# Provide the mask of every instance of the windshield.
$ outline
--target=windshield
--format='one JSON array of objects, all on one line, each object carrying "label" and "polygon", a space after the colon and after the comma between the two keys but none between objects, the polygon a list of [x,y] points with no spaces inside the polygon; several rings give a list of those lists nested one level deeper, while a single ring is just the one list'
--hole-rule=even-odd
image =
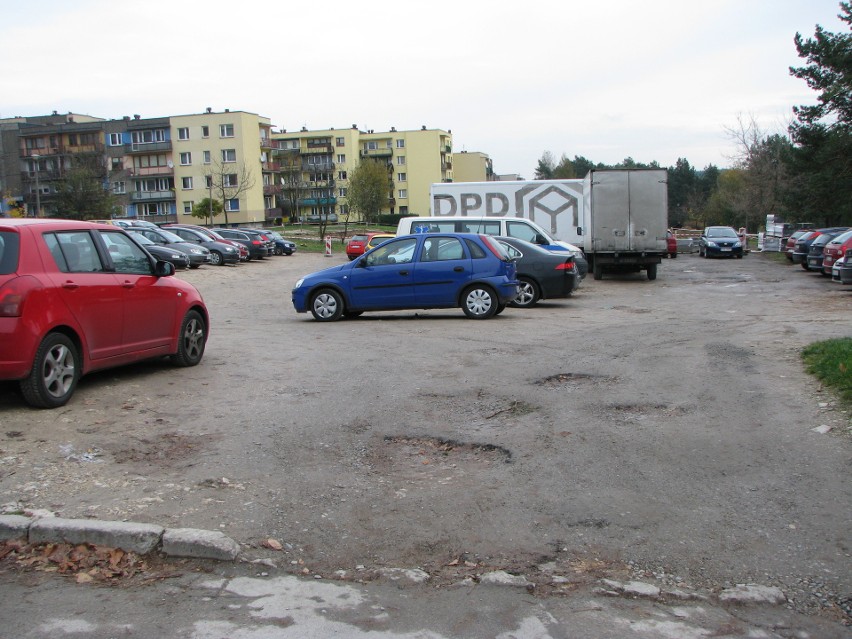
[{"label": "windshield", "polygon": [[138,243],[146,246],[155,244],[151,240],[137,232],[133,231],[128,231]]},{"label": "windshield", "polygon": [[160,229],[159,231],[162,237],[164,237],[167,241],[171,243],[178,242],[184,242],[184,240],[179,236],[171,232],[164,229]]},{"label": "windshield", "polygon": [[733,238],[738,237],[736,233],[732,228],[726,227],[728,228],[708,228],[706,235],[708,237],[717,238],[721,238],[728,237]]}]

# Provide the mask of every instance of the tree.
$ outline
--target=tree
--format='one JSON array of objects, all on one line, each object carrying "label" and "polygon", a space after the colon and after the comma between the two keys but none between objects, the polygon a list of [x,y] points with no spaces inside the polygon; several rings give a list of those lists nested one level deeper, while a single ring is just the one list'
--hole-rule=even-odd
[{"label": "tree", "polygon": [[[794,40],[799,56],[808,62],[804,67],[790,67],[790,74],[806,81],[809,87],[818,93],[818,104],[794,107],[794,114],[797,120],[788,127],[795,145],[790,164],[802,182],[799,192],[798,203],[813,222],[825,224],[852,224],[852,89],[852,36],[848,33],[829,33],[817,24],[814,39],[805,39],[797,32]],[[852,27],[852,2],[841,2],[839,19]]]},{"label": "tree", "polygon": [[212,225],[214,218],[221,214],[223,211],[223,207],[221,201],[209,198],[205,198],[194,205],[191,213],[193,217],[199,218],[205,220],[207,223]]},{"label": "tree", "polygon": [[63,217],[83,220],[105,218],[111,217],[116,204],[114,197],[107,187],[107,174],[106,165],[102,156],[95,154],[76,154],[70,158],[70,167],[57,185],[54,201],[57,212]]},{"label": "tree", "polygon": [[381,161],[373,160],[364,160],[352,172],[349,177],[349,184],[347,192],[347,201],[350,208],[359,214],[367,223],[376,221],[379,213],[388,202],[391,190],[387,164]]},{"label": "tree", "polygon": [[241,195],[251,190],[254,186],[255,182],[250,168],[241,162],[237,163],[215,161],[205,175],[208,181],[208,187],[216,198],[223,203],[225,219],[225,224],[229,224],[227,201],[238,200]]},{"label": "tree", "polygon": [[281,202],[284,215],[294,222],[299,219],[300,201],[304,199],[308,189],[307,184],[303,179],[301,157],[298,149],[281,152],[280,159],[280,177],[282,188]]},{"label": "tree", "polygon": [[544,180],[553,179],[555,164],[553,157],[550,151],[545,151],[542,156],[538,161],[538,163],[534,173],[534,180]]}]

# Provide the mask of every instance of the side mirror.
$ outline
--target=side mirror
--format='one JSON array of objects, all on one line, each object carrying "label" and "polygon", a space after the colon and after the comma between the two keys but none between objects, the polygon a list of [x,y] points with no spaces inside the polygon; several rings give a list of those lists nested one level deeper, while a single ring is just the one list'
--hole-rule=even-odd
[{"label": "side mirror", "polygon": [[173,276],[176,271],[175,266],[170,262],[158,260],[155,265],[154,271],[154,275],[158,277]]}]

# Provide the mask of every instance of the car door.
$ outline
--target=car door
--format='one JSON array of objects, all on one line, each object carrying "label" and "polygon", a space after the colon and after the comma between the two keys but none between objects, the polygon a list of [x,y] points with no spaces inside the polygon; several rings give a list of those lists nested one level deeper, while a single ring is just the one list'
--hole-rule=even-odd
[{"label": "car door", "polygon": [[417,245],[417,238],[403,238],[385,244],[354,262],[349,281],[349,290],[350,304],[353,308],[365,310],[373,309],[411,308],[414,303],[414,290],[413,285],[414,261]]},{"label": "car door", "polygon": [[471,260],[461,240],[456,237],[429,235],[424,239],[419,259],[416,264],[414,275],[414,290],[417,306],[427,307],[432,306],[454,306],[458,299],[459,292],[471,278]]},{"label": "car door", "polygon": [[95,365],[100,360],[122,354],[123,346],[124,294],[113,273],[107,270],[97,249],[95,239],[87,229],[74,231],[49,233],[43,235],[57,269],[46,269],[62,300],[80,327],[88,352],[88,357]]},{"label": "car door", "polygon": [[100,237],[112,259],[115,274],[124,302],[122,340],[124,353],[141,353],[148,350],[168,345],[175,334],[179,299],[174,288],[168,286],[153,274],[151,262],[142,249],[123,233],[100,231]]}]

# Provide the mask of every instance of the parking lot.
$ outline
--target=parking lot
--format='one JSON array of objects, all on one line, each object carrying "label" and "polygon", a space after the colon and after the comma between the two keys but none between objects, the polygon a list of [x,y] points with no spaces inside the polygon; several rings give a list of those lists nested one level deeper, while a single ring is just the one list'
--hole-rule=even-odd
[{"label": "parking lot", "polygon": [[[460,310],[366,314],[358,319],[325,324],[294,312],[288,295],[294,282],[305,273],[348,260],[336,246],[334,256],[300,254],[227,267],[207,267],[178,274],[202,290],[213,322],[204,361],[196,368],[176,369],[157,361],[84,377],[71,403],[52,412],[27,409],[11,383],[0,387],[0,504],[73,516],[221,530],[255,553],[270,539],[282,542],[280,566],[323,576],[358,567],[417,567],[450,580],[479,565],[526,573],[547,560],[566,573],[625,574],[710,590],[737,583],[779,585],[804,609],[834,614],[850,587],[849,415],[837,410],[830,395],[804,372],[797,352],[809,342],[851,334],[852,289],[753,253],[741,260],[703,260],[692,254],[664,261],[654,283],[637,274],[585,280],[575,296],[524,310],[510,308],[490,321],[469,321]],[[820,582],[825,601],[813,595],[812,581]]]}]

